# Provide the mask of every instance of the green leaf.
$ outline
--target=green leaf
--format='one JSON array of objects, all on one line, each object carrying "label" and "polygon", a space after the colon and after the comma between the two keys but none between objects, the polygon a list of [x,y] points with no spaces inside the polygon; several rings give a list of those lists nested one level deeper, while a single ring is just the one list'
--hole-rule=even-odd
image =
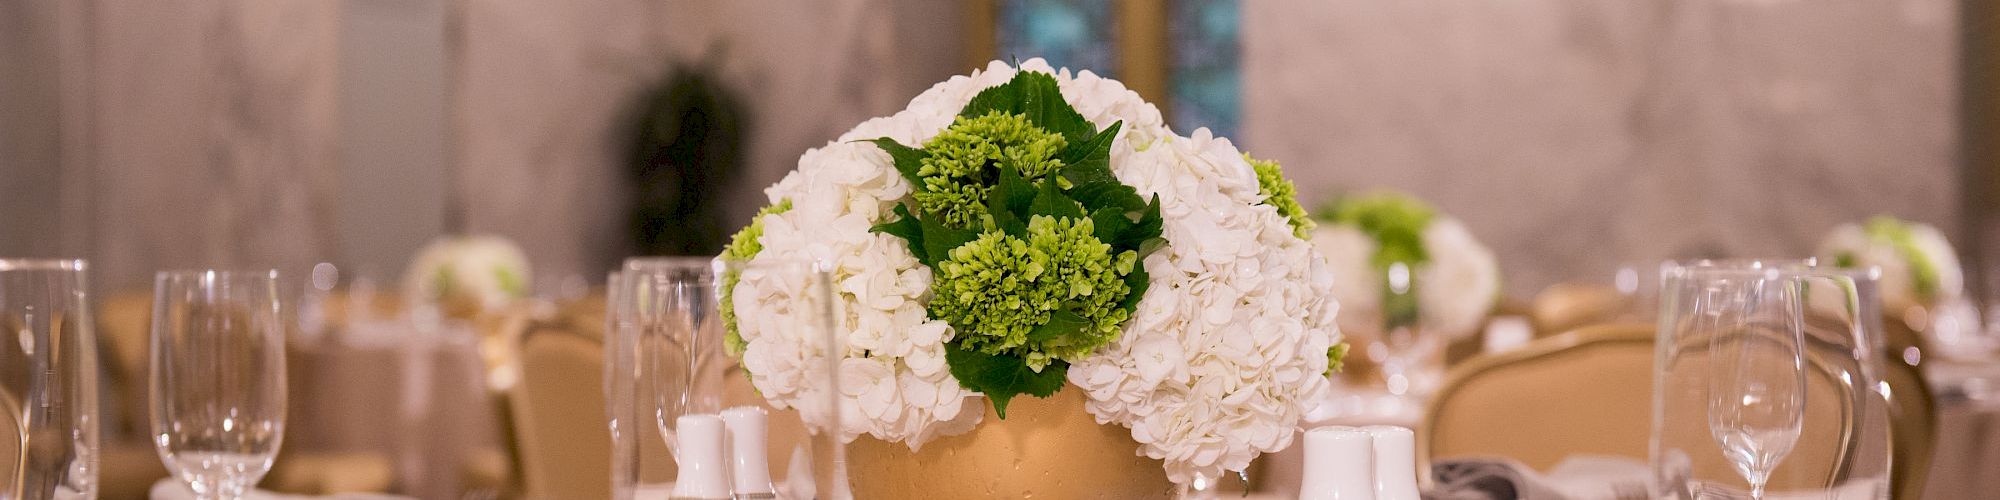
[{"label": "green leaf", "polygon": [[1038,193],[1035,185],[1025,179],[1012,167],[1003,165],[1000,169],[999,179],[994,188],[989,195],[989,204],[997,203],[1002,208],[1022,218],[1026,218],[1034,200]]},{"label": "green leaf", "polygon": [[969,229],[952,228],[931,220],[920,220],[922,231],[922,243],[924,247],[924,253],[930,260],[924,264],[935,268],[937,262],[949,259],[949,251],[977,238],[979,233]]},{"label": "green leaf", "polygon": [[1148,241],[1157,239],[1161,236],[1163,229],[1163,220],[1160,212],[1159,197],[1155,194],[1138,220],[1114,239],[1106,241],[1121,249],[1141,249],[1141,258],[1150,253],[1144,249]]},{"label": "green leaf", "polygon": [[1125,298],[1120,301],[1119,307],[1128,311],[1133,311],[1149,287],[1149,274],[1145,271],[1143,261],[1135,266],[1132,272],[1125,276],[1124,280],[1130,290]]},{"label": "green leaf", "polygon": [[1056,217],[1083,218],[1085,214],[1083,205],[1063,194],[1053,179],[1045,179],[1037,183],[1041,187],[1040,191],[1032,201],[1029,212],[1034,215],[1045,215]]},{"label": "green leaf", "polygon": [[[1135,225],[1134,221],[1129,217],[1123,209],[1113,207],[1099,208],[1090,214],[1093,224],[1094,236],[1100,241],[1108,243],[1121,241],[1120,237],[1132,229]],[[1127,250],[1136,248],[1120,248],[1114,243],[1113,247],[1119,250]]]},{"label": "green leaf", "polygon": [[1089,320],[1075,313],[1065,309],[1058,309],[1051,314],[1048,321],[1030,331],[1026,336],[1031,342],[1042,342],[1079,332],[1093,325]]},{"label": "green leaf", "polygon": [[929,157],[929,153],[922,150],[905,146],[892,139],[884,137],[870,141],[877,145],[890,155],[896,168],[902,176],[913,183],[915,189],[922,190],[923,184],[918,173],[921,167],[922,160]]},{"label": "green leaf", "polygon": [[951,372],[964,388],[983,394],[991,400],[1000,418],[1005,419],[1007,405],[1013,397],[1023,394],[1047,398],[1061,388],[1069,363],[1055,359],[1040,372],[1029,369],[1024,358],[1003,354],[998,355],[963,349],[955,344],[946,344],[945,355]]},{"label": "green leaf", "polygon": [[924,244],[923,225],[916,217],[912,216],[906,205],[898,204],[892,210],[895,218],[875,225],[871,228],[871,232],[885,233],[904,239],[909,245],[911,251],[918,260],[928,266],[932,266],[934,262],[928,257]]},{"label": "green leaf", "polygon": [[1065,151],[1061,158],[1065,165],[1061,173],[1066,178],[1079,185],[1102,181],[1114,183],[1118,182],[1110,169],[1110,149],[1118,132],[1122,127],[1122,121],[1113,124],[1102,131],[1082,142],[1074,142]]},{"label": "green leaf", "polygon": [[1065,101],[1053,76],[1047,73],[1021,70],[1007,83],[986,89],[975,96],[960,112],[960,116],[969,117],[981,116],[993,111],[1023,115],[1034,124],[1050,131],[1063,135],[1069,143],[1087,142],[1095,132],[1094,126],[1080,115]]},{"label": "green leaf", "polygon": [[1123,212],[1139,212],[1146,208],[1146,199],[1138,195],[1136,189],[1118,182],[1093,182],[1093,183],[1078,185],[1068,191],[1068,195],[1094,212],[1106,208],[1115,208]]}]

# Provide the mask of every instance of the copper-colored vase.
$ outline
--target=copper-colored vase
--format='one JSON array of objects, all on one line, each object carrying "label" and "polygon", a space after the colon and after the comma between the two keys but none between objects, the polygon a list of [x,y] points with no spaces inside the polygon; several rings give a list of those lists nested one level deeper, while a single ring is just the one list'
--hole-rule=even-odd
[{"label": "copper-colored vase", "polygon": [[1086,410],[1082,389],[1067,387],[1046,400],[1023,395],[1012,400],[1007,420],[1000,420],[989,404],[983,421],[972,431],[962,435],[937,438],[914,453],[905,445],[862,436],[848,447],[849,474],[855,499],[893,498],[1011,499],[1028,498],[1079,499],[1091,498],[1124,499],[1171,498],[1175,486],[1167,480],[1160,461],[1135,454],[1138,446],[1126,429],[1115,424],[1098,424]]}]

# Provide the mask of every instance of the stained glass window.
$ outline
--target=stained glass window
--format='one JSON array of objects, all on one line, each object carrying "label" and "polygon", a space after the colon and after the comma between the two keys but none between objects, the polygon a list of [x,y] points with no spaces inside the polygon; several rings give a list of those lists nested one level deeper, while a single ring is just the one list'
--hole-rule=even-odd
[{"label": "stained glass window", "polygon": [[[1208,127],[1220,136],[1235,136],[1240,120],[1240,19],[1237,0],[1167,0],[1163,26],[1158,20],[1147,26],[1126,24],[1113,0],[998,0],[995,58],[1012,61],[1042,56],[1053,66],[1089,70],[1114,79],[1125,73],[1164,75],[1166,96],[1147,95],[1168,113],[1167,119],[1175,130],[1185,134],[1199,127]],[[1167,53],[1164,57],[1134,57],[1128,61],[1120,59],[1120,33],[1142,40],[1163,40],[1165,46],[1150,49]],[[1165,61],[1167,68],[1133,68],[1121,66],[1129,61]]]},{"label": "stained glass window", "polygon": [[998,58],[1009,61],[1040,57],[1046,58],[1051,65],[1058,68],[1089,69],[1101,75],[1115,76],[1118,61],[1116,55],[1117,26],[1111,0],[1002,0],[999,11]]},{"label": "stained glass window", "polygon": [[1170,2],[1168,37],[1171,51],[1168,84],[1171,103],[1168,120],[1175,130],[1185,133],[1206,125],[1219,136],[1236,137],[1240,116],[1240,94],[1241,90],[1238,0],[1174,0]]}]

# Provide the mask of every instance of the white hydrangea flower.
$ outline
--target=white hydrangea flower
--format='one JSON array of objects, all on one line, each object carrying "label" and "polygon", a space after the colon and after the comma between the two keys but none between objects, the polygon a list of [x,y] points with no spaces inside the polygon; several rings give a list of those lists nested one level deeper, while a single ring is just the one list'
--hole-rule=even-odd
[{"label": "white hydrangea flower", "polygon": [[1071,368],[1067,378],[1089,395],[1088,410],[1102,422],[1128,426],[1145,456],[1163,460],[1171,480],[1185,484],[1197,476],[1215,478],[1227,470],[1242,470],[1259,454],[1289,447],[1300,418],[1327,388],[1327,349],[1338,340],[1330,269],[1318,258],[1309,243],[1294,236],[1286,220],[1273,207],[1261,205],[1253,170],[1228,140],[1213,138],[1205,128],[1184,139],[1157,128],[1159,141],[1112,164],[1115,175],[1142,194],[1160,196],[1167,245],[1144,260],[1151,284],[1120,338]]},{"label": "white hydrangea flower", "polygon": [[1500,295],[1500,275],[1496,257],[1461,222],[1449,217],[1438,217],[1423,231],[1423,239],[1431,259],[1417,271],[1419,313],[1425,327],[1455,337],[1461,337],[1478,332]]},{"label": "white hydrangea flower", "polygon": [[[1912,307],[1931,306],[1951,301],[1963,295],[1964,279],[1962,267],[1952,246],[1939,230],[1927,224],[1890,220],[1876,220],[1869,224],[1895,224],[1908,231],[1909,247],[1915,254],[1909,254],[1892,235],[1870,231],[1862,224],[1845,224],[1835,228],[1823,241],[1817,254],[1822,264],[1847,264],[1851,267],[1880,267],[1879,289],[1886,312],[1897,315]],[[1918,290],[1913,260],[1917,258],[1925,259],[1933,270],[1936,289],[1928,298]]]},{"label": "white hydrangea flower", "polygon": [[[1152,282],[1118,340],[1071,366],[1067,379],[1088,395],[1087,409],[1101,422],[1128,426],[1141,454],[1163,460],[1170,477],[1180,483],[1242,469],[1258,454],[1287,447],[1305,410],[1327,390],[1327,350],[1337,339],[1332,271],[1274,208],[1263,204],[1254,171],[1231,143],[1199,128],[1189,138],[1174,135],[1156,108],[1115,80],[1052,68],[1042,59],[1030,59],[1019,69],[1054,74],[1065,99],[1098,128],[1124,122],[1111,154],[1112,169],[1121,181],[1161,200],[1166,246],[1143,261]],[[961,388],[945,364],[942,345],[954,335],[949,325],[926,317],[931,275],[896,237],[866,231],[912,193],[887,156],[872,144],[851,142],[885,136],[915,146],[941,132],[976,93],[1009,81],[1018,70],[998,61],[971,75],[954,77],[915,97],[906,111],[864,122],[825,147],[805,153],[797,170],[766,191],[771,201],[792,200],[793,210],[764,217],[763,250],[755,259],[815,259],[833,263],[840,344],[829,349],[796,332],[803,319],[783,309],[800,287],[746,271],[734,295],[745,347],[744,362],[760,392],[777,405],[797,407],[811,419],[828,416],[810,373],[830,355],[837,357],[842,383],[843,440],[864,434],[917,447],[933,437],[967,431],[980,420],[985,400]]]}]

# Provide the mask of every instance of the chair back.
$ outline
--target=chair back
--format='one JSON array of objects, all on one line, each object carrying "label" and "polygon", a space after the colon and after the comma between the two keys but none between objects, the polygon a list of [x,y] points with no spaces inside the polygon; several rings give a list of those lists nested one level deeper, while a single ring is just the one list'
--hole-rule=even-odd
[{"label": "chair back", "polygon": [[[1544,472],[1572,455],[1620,456],[1640,462],[1648,461],[1653,405],[1654,326],[1643,324],[1610,324],[1590,326],[1537,340],[1517,350],[1477,357],[1454,369],[1431,402],[1419,438],[1420,462],[1459,457],[1507,457]],[[1772,481],[1773,486],[1827,485],[1843,475],[1853,449],[1850,393],[1825,364],[1814,360],[1807,384],[1807,417],[1800,441]],[[1695,470],[1698,477],[1735,477],[1733,470]],[[1721,454],[1706,435],[1676,441],[1707,443],[1717,457]],[[1839,439],[1814,439],[1810,436],[1835,436]]]},{"label": "chair back", "polygon": [[27,450],[26,422],[20,420],[23,415],[17,398],[4,388],[0,388],[0,473],[6,476],[0,478],[0,497],[11,498],[20,498],[25,484],[25,454]]},{"label": "chair back", "polygon": [[1919,366],[1925,353],[1921,336],[1899,317],[1890,316],[1885,328],[1888,351],[1884,357],[1885,369],[1882,378],[1889,386],[1891,395],[1893,460],[1891,464],[1892,495],[1899,500],[1921,499],[1936,444],[1937,414],[1935,398]]},{"label": "chair back", "polygon": [[108,295],[97,310],[97,332],[100,344],[100,364],[109,375],[113,394],[121,411],[122,421],[117,423],[124,426],[118,434],[143,435],[150,433],[148,391],[152,294],[147,291],[127,291]]},{"label": "chair back", "polygon": [[611,440],[604,419],[606,404],[602,388],[604,353],[602,341],[559,324],[539,324],[521,337],[519,350],[520,378],[507,395],[513,433],[518,449],[521,475],[528,499],[609,498],[612,493],[610,483]]}]

